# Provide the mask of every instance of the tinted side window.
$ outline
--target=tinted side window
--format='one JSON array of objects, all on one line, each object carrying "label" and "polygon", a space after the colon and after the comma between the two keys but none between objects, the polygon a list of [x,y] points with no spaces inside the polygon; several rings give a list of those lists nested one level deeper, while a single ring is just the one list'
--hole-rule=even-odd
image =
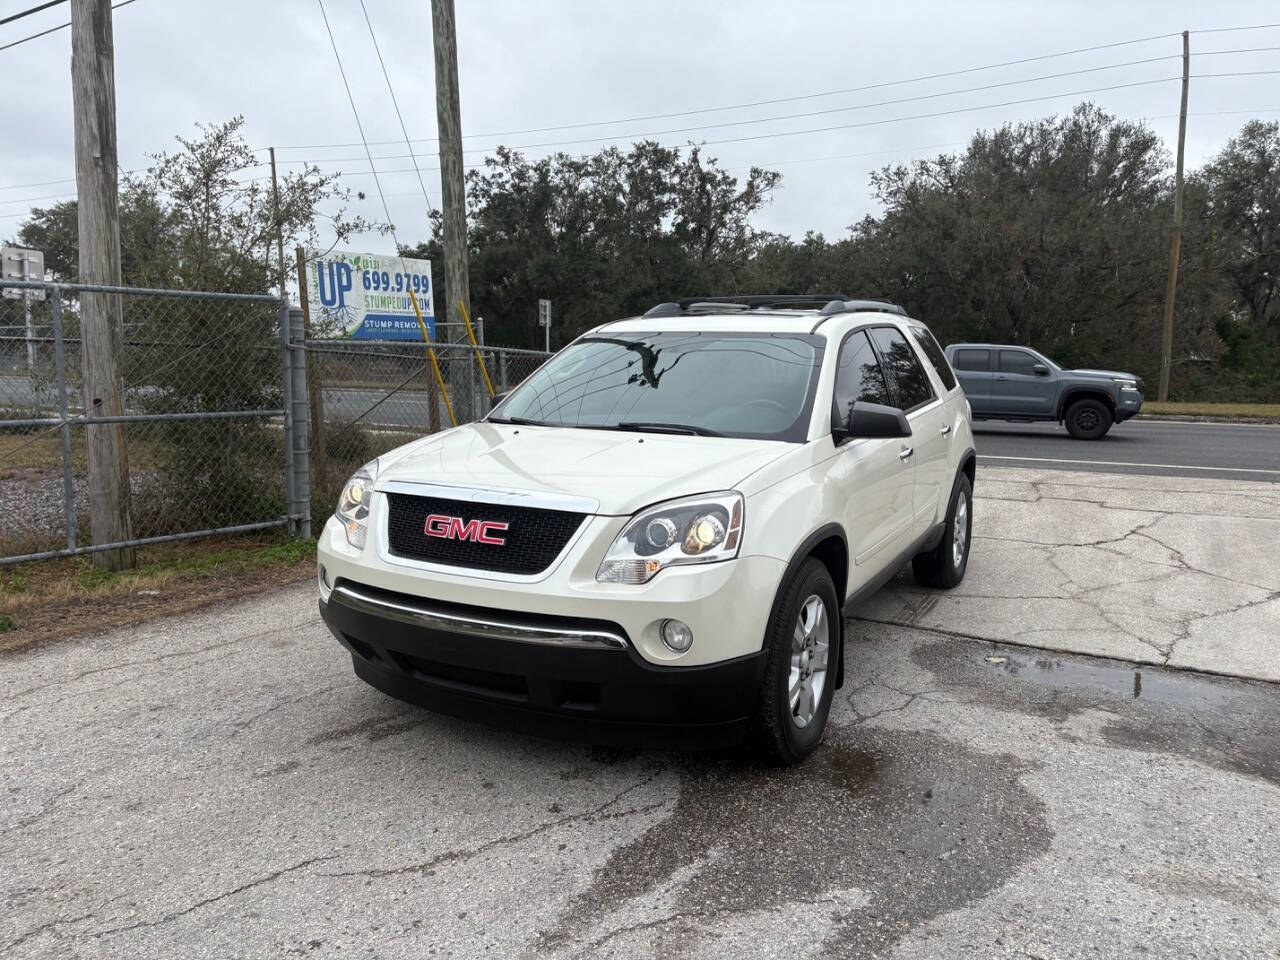
[{"label": "tinted side window", "polygon": [[955,352],[954,369],[959,370],[986,372],[990,372],[990,351],[983,349],[960,349]]},{"label": "tinted side window", "polygon": [[929,330],[919,327],[911,327],[912,331],[926,356],[934,368],[945,389],[951,391],[956,385],[956,379],[943,351]]},{"label": "tinted side window", "polygon": [[1000,350],[999,355],[999,372],[1021,374],[1030,376],[1035,375],[1034,366],[1037,361],[1030,355],[1021,351]]},{"label": "tinted side window", "polygon": [[833,412],[836,422],[846,422],[851,413],[854,401],[859,401],[892,406],[892,400],[876,355],[864,331],[855,331],[844,341],[839,353],[833,401]]},{"label": "tinted side window", "polygon": [[891,389],[896,395],[896,405],[907,412],[930,401],[934,396],[933,389],[925,371],[904,335],[894,328],[877,327],[871,329],[869,333],[878,351]]}]

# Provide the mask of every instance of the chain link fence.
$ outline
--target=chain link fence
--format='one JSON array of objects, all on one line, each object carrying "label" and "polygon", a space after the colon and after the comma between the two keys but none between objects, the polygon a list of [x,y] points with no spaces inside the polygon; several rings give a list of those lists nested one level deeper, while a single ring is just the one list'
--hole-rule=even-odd
[{"label": "chain link fence", "polygon": [[491,393],[504,394],[534,372],[550,355],[540,351],[462,344],[338,340],[313,340],[305,342],[311,424],[311,458],[313,497],[317,519],[330,513],[344,482],[356,469],[378,455],[428,433],[484,417],[492,405]]},{"label": "chain link fence", "polygon": [[[127,502],[130,535],[113,547],[288,525],[285,433],[285,347],[281,338],[282,306],[270,297],[82,285],[4,282],[0,310],[0,563],[109,549],[88,543],[93,500],[88,477],[86,436],[89,430],[113,430],[122,441],[128,473]],[[85,294],[98,295],[118,314],[117,361],[121,381],[103,397],[85,398],[79,310]]]},{"label": "chain link fence", "polygon": [[[311,515],[327,517],[347,476],[374,456],[428,433],[482,417],[492,406],[492,394],[512,389],[546,360],[546,353],[480,345],[304,339],[301,313],[270,297],[4,280],[0,300],[0,564],[227,533],[286,527],[309,536]],[[91,544],[90,518],[95,508],[89,483],[86,438],[89,430],[118,430],[128,465],[127,502],[132,535],[113,544]],[[90,401],[86,415],[79,322],[81,298],[87,293],[101,295],[120,310],[118,363],[120,411]]]}]

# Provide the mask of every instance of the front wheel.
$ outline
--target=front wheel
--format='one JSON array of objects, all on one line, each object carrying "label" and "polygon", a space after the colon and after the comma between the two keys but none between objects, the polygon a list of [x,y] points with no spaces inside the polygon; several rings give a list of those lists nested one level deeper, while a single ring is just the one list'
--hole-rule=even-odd
[{"label": "front wheel", "polygon": [[834,583],[825,565],[810,557],[800,565],[783,587],[766,633],[766,666],[751,735],[752,745],[768,762],[791,766],[804,760],[821,742],[832,702],[841,643],[841,616]]},{"label": "front wheel", "polygon": [[1084,440],[1097,440],[1106,435],[1113,423],[1113,417],[1107,405],[1096,399],[1085,398],[1077,401],[1068,408],[1064,419],[1067,430],[1074,438]]}]

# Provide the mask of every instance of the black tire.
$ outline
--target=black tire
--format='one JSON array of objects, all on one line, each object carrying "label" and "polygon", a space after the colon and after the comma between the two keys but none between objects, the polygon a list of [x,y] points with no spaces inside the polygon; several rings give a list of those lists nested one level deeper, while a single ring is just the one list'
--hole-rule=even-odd
[{"label": "black tire", "polygon": [[1082,440],[1098,440],[1106,435],[1113,423],[1112,413],[1106,404],[1099,400],[1090,398],[1083,398],[1072,403],[1067,409],[1064,420],[1067,430],[1074,438]]},{"label": "black tire", "polygon": [[[918,583],[925,586],[950,589],[958,585],[963,579],[966,569],[972,537],[972,488],[967,474],[962,472],[955,483],[946,516],[943,536],[935,548],[914,557],[912,563],[913,573]],[[956,549],[957,541],[961,536],[960,551]],[[958,514],[962,522],[957,523]]]},{"label": "black tire", "polygon": [[[836,684],[842,637],[842,621],[834,581],[824,564],[808,557],[782,586],[767,629],[765,642],[766,660],[757,709],[750,729],[749,744],[760,758],[771,764],[788,766],[800,763],[820,745],[827,722]],[[801,724],[792,705],[791,690],[794,645],[803,610],[812,598],[819,599],[827,625],[826,663],[822,673],[822,687],[810,718]],[[817,671],[812,653],[807,663],[810,670],[809,689],[813,689]],[[803,678],[804,664],[798,667]]]}]

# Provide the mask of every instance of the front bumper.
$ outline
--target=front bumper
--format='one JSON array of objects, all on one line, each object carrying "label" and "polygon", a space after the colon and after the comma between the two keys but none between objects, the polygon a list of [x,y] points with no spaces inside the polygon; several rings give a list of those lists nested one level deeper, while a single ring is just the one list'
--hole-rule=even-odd
[{"label": "front bumper", "polygon": [[[319,585],[322,600],[328,601],[330,586],[344,580],[422,600],[557,618],[603,620],[619,625],[634,652],[649,664],[684,668],[723,662],[760,651],[774,598],[786,567],[784,560],[758,555],[743,555],[732,561],[667,568],[646,584],[599,583],[595,580],[601,558],[629,518],[590,516],[562,558],[537,577],[499,577],[479,571],[437,568],[390,555],[385,543],[385,515],[381,495],[374,495],[369,541],[363,549],[348,544],[342,525],[331,517],[321,534],[316,555],[324,574]],[[692,648],[684,654],[673,653],[660,641],[661,620],[674,617],[686,622],[695,634]]]},{"label": "front bumper", "polygon": [[1121,423],[1135,416],[1140,412],[1144,399],[1143,393],[1139,390],[1127,388],[1122,388],[1115,410],[1115,422]]},{"label": "front bumper", "polygon": [[351,653],[356,674],[385,694],[441,712],[563,738],[618,745],[716,747],[740,743],[756,701],[763,669],[763,654],[758,652],[713,664],[687,667],[655,666],[640,656],[618,623],[478,608],[397,593],[341,579],[320,603],[321,616],[340,643]]}]

